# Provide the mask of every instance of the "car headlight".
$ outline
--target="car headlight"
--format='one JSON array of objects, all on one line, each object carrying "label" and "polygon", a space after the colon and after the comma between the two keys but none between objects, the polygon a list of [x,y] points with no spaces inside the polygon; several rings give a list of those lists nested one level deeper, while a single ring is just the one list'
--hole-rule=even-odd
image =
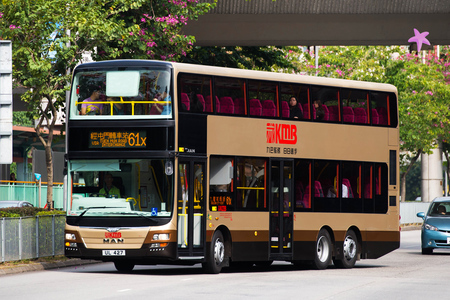
[{"label": "car headlight", "polygon": [[429,224],[425,223],[423,224],[425,225],[423,225],[425,229],[434,231],[438,231],[438,228]]}]

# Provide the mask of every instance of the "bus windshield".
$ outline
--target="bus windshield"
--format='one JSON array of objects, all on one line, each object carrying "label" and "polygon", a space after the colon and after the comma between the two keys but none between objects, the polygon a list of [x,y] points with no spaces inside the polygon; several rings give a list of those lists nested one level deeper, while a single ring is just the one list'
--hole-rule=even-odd
[{"label": "bus windshield", "polygon": [[126,68],[126,70],[112,69],[99,69],[97,70],[83,70],[77,71],[74,75],[70,103],[70,119],[103,119],[107,118],[118,119],[128,119],[133,118],[140,119],[144,118],[151,119],[168,119],[172,118],[172,110],[171,81],[170,70],[166,69],[138,69]]},{"label": "bus windshield", "polygon": [[70,179],[72,183],[72,192],[68,215],[88,217],[98,216],[155,217],[170,217],[172,212],[173,186],[173,161],[168,159],[136,160],[109,160],[75,160],[69,163]]}]

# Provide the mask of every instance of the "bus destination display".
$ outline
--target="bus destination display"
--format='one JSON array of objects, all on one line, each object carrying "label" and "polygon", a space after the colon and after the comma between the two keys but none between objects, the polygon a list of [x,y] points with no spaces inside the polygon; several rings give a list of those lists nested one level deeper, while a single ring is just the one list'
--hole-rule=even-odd
[{"label": "bus destination display", "polygon": [[91,131],[89,135],[89,148],[146,148],[147,144],[146,143],[147,136],[146,135],[146,131],[140,130],[142,131]]}]

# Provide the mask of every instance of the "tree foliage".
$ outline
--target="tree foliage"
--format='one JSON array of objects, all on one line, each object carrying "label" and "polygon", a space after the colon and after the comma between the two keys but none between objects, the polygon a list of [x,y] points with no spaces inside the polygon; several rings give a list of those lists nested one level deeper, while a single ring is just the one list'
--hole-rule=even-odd
[{"label": "tree foliage", "polygon": [[414,53],[409,53],[405,47],[359,46],[349,47],[325,47],[320,49],[318,68],[314,65],[315,57],[314,52],[305,51],[295,52],[295,55],[300,55],[301,59],[299,63],[301,71],[306,74],[356,80],[394,84],[398,90],[398,96],[400,131],[400,138],[402,182],[402,199],[405,199],[405,185],[406,175],[421,153],[429,153],[438,146],[439,141],[448,141],[450,136],[450,114],[448,100],[450,95],[449,74],[449,59],[447,46],[441,48],[442,57],[437,57],[431,53],[418,55]]},{"label": "tree foliage", "polygon": [[247,46],[243,47],[239,46],[231,47],[232,46],[224,47],[201,47],[195,46],[182,61],[190,63],[226,67],[254,70],[293,72],[298,72],[298,65],[295,63],[296,59],[291,56],[285,54],[286,48],[272,46],[260,47],[253,47]]},{"label": "tree foliage", "polygon": [[[185,55],[192,45],[194,38],[180,34],[181,27],[189,20],[195,19],[206,12],[216,4],[200,3],[195,0],[85,0],[81,1],[59,0],[3,0],[0,4],[0,38],[12,40],[13,50],[13,78],[15,85],[24,87],[28,89],[21,99],[29,104],[28,118],[37,120],[36,132],[45,149],[47,166],[48,182],[47,199],[50,208],[52,201],[53,171],[52,153],[53,131],[57,118],[57,113],[65,104],[65,92],[69,90],[71,71],[82,59],[83,54],[90,53],[95,60],[115,58],[152,58],[176,60]],[[44,126],[50,130],[47,137],[40,135]]]}]

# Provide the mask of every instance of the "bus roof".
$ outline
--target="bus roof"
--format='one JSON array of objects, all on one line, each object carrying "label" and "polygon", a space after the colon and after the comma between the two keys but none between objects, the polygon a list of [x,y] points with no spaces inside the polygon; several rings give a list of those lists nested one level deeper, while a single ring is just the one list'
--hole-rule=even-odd
[{"label": "bus roof", "polygon": [[262,80],[274,80],[293,83],[291,82],[306,84],[330,86],[345,88],[364,89],[397,93],[396,87],[390,84],[353,80],[332,78],[306,75],[281,73],[277,72],[247,70],[234,68],[221,67],[183,63],[152,60],[144,60],[127,59],[123,60],[115,60],[85,63],[77,66],[75,70],[95,68],[98,67],[114,67],[125,66],[146,67],[155,66],[168,68],[172,68],[177,72],[184,72],[202,75],[210,75],[230,77],[241,77],[249,79]]}]

